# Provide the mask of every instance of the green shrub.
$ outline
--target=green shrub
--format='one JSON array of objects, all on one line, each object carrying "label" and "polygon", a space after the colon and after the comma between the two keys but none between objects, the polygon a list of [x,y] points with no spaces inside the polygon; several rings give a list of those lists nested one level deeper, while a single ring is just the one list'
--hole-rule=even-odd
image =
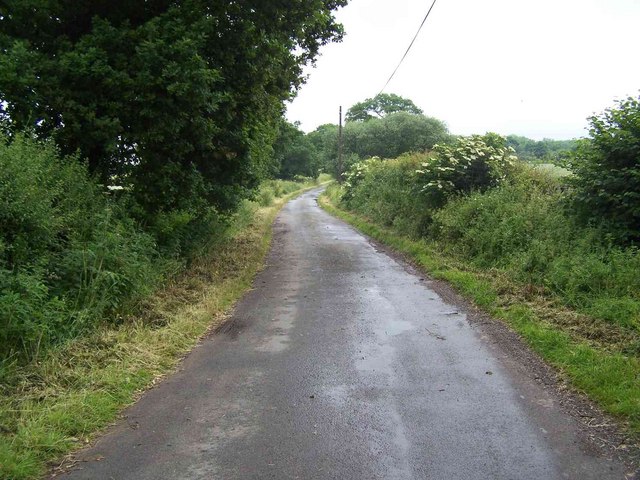
[{"label": "green shrub", "polygon": [[0,265],[0,359],[14,353],[33,357],[43,346],[78,333],[108,315],[112,315],[147,292],[157,279],[162,269],[156,257],[155,241],[151,236],[140,231],[118,203],[108,198],[88,175],[85,167],[75,158],[60,158],[53,144],[37,142],[26,136],[18,136],[10,143],[0,143]]},{"label": "green shrub", "polygon": [[[434,222],[431,232],[437,239],[456,245],[457,250],[484,267],[505,266],[514,261],[511,257],[531,249],[535,240],[571,235],[571,227],[563,213],[559,184],[547,173],[521,166],[512,181],[498,188],[484,192],[477,191],[469,195],[455,198],[434,214]],[[528,268],[535,269],[535,259]],[[545,252],[544,258],[553,252]]]},{"label": "green shrub", "polygon": [[378,157],[374,156],[365,160],[358,160],[351,164],[346,172],[344,184],[345,187],[343,199],[348,202],[354,195],[358,186],[364,181],[368,172],[377,164],[382,160]]},{"label": "green shrub", "polygon": [[385,226],[395,226],[400,232],[414,237],[423,234],[429,222],[431,212],[426,207],[423,199],[420,194],[421,185],[416,171],[420,165],[426,158],[425,154],[407,154],[393,160],[381,160],[376,157],[353,165],[347,177],[344,187],[343,202],[350,208]]},{"label": "green shrub", "polygon": [[569,164],[574,174],[572,181],[575,188],[575,204],[585,218],[603,225],[615,237],[624,241],[640,241],[640,98],[628,98],[618,102],[617,107],[606,110],[602,115],[590,117],[590,139],[581,141]]},{"label": "green shrub", "polygon": [[566,304],[599,318],[628,327],[640,327],[640,259],[636,249],[611,246],[601,230],[580,225],[574,215],[566,209],[561,180],[546,172],[522,166],[511,181],[497,188],[484,192],[477,192],[451,201],[434,215],[431,233],[443,249],[465,257],[481,268],[498,268],[507,271],[522,282],[543,286],[558,295]]}]

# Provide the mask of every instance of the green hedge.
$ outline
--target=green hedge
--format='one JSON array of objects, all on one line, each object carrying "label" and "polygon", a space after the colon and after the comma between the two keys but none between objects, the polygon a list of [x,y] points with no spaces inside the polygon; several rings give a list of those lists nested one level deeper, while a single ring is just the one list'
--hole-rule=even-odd
[{"label": "green hedge", "polygon": [[513,164],[499,185],[484,191],[461,192],[448,191],[441,206],[436,206],[423,187],[439,175],[424,168],[424,163],[433,162],[433,154],[411,154],[392,160],[373,159],[354,165],[345,184],[342,204],[378,224],[414,238],[426,238],[437,244],[439,249],[463,258],[484,269],[499,269],[525,284],[537,285],[559,297],[565,304],[591,316],[631,329],[640,329],[640,257],[636,247],[623,247],[615,244],[605,230],[586,225],[572,209],[566,179],[521,163]]},{"label": "green hedge", "polygon": [[0,358],[19,356],[33,357],[44,346],[76,334],[107,315],[112,316],[150,290],[160,276],[163,266],[158,260],[154,237],[140,230],[124,210],[122,203],[109,198],[90,176],[77,158],[61,158],[52,143],[40,143],[26,136],[18,136],[13,141],[0,143],[0,279]]}]

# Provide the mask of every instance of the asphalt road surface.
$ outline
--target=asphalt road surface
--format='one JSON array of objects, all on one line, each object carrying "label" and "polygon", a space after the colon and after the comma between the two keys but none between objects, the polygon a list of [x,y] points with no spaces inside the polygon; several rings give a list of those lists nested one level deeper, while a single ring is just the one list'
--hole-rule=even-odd
[{"label": "asphalt road surface", "polygon": [[599,456],[581,437],[576,421],[561,410],[555,397],[521,368],[512,368],[513,360],[483,332],[482,327],[469,321],[463,308],[446,302],[411,268],[376,248],[366,238],[320,209],[315,201],[320,190],[313,190],[286,205],[276,221],[274,243],[265,268],[223,329],[203,341],[186,359],[178,372],[145,394],[137,404],[125,411],[125,417],[90,449],[79,452],[77,468],[57,478],[74,479],[431,479],[603,479],[624,477],[623,465]]}]

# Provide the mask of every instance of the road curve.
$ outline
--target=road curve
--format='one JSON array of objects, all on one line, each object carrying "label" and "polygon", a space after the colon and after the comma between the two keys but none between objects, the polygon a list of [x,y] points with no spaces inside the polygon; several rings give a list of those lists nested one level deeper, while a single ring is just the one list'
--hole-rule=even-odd
[{"label": "road curve", "polygon": [[376,249],[366,238],[317,207],[318,188],[288,203],[276,219],[274,243],[266,265],[223,329],[208,338],[187,357],[179,371],[143,396],[95,446],[78,454],[79,465],[60,479],[225,479],[595,479],[624,478],[624,468],[617,462],[596,456],[581,439],[575,421],[558,407],[554,397],[527,375],[508,367],[505,356],[477,326],[469,322],[461,308],[447,303],[407,266]]}]

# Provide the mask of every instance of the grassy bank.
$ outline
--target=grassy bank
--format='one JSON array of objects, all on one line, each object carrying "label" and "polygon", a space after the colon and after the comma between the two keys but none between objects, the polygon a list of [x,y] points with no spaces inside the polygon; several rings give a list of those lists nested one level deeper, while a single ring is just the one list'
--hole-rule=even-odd
[{"label": "grassy bank", "polygon": [[[625,423],[636,439],[640,429],[640,364],[634,353],[638,338],[636,328],[626,324],[618,324],[581,313],[567,304],[562,297],[552,291],[520,279],[505,268],[483,266],[478,262],[471,261],[469,256],[454,248],[445,248],[443,243],[424,235],[418,236],[405,233],[416,229],[407,229],[402,217],[393,225],[382,226],[379,221],[373,222],[370,218],[382,215],[373,203],[369,202],[369,215],[347,211],[340,201],[343,192],[336,186],[331,186],[320,202],[325,209],[353,225],[366,234],[408,256],[435,278],[446,280],[477,305],[492,315],[505,321],[537,352],[549,363],[554,366],[569,383],[592,398],[606,411]],[[376,197],[384,196],[386,190],[391,195],[394,186],[377,183]]]},{"label": "grassy bank", "polygon": [[140,393],[174,368],[182,356],[195,346],[202,335],[220,323],[234,303],[249,288],[256,273],[261,267],[271,239],[271,225],[274,217],[287,200],[312,184],[274,181],[263,185],[256,202],[245,202],[236,215],[225,240],[216,244],[208,254],[197,257],[188,269],[155,294],[146,298],[137,316],[122,319],[119,325],[106,323],[88,335],[79,337],[50,349],[33,362],[14,366],[4,374],[0,399],[0,479],[35,479],[45,471],[50,462],[59,460],[67,453],[89,442],[98,430],[112,422],[122,408],[134,401]]}]

